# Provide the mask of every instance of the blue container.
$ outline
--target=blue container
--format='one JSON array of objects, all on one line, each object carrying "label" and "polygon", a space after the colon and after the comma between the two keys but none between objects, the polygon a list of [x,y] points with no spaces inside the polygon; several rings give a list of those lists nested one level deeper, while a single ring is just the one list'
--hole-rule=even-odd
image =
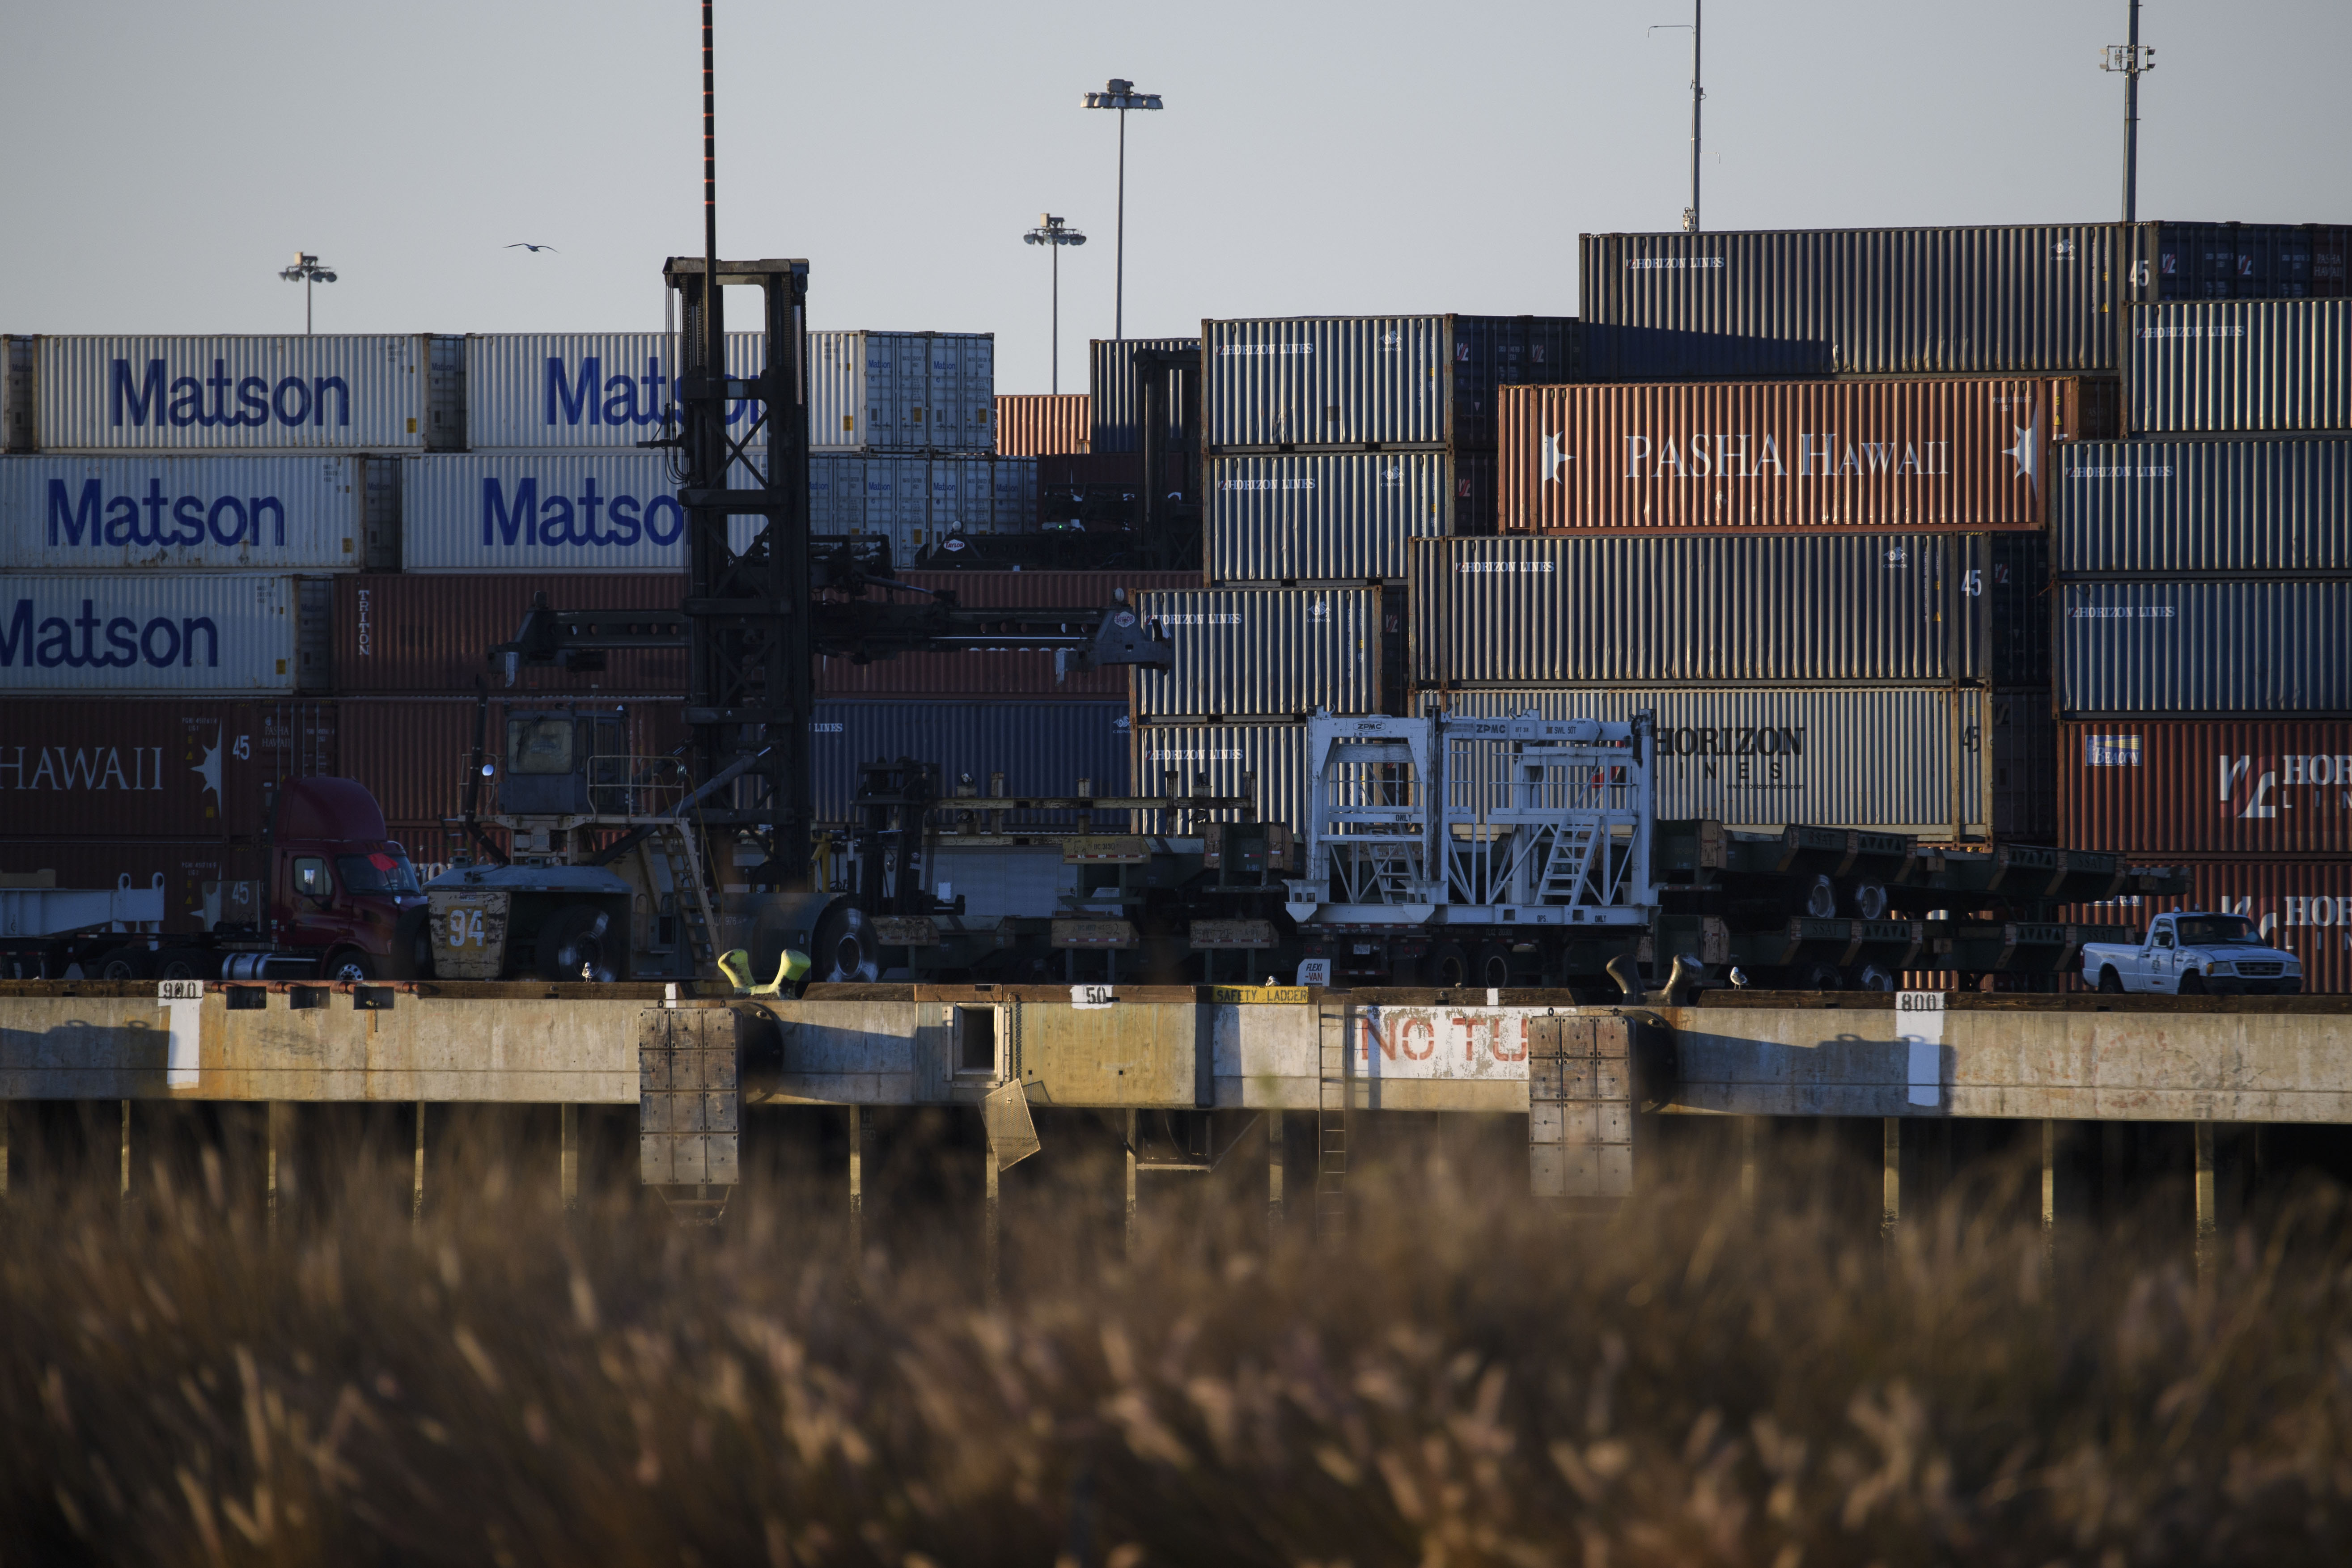
[{"label": "blue container", "polygon": [[2061,587],[2060,702],[2066,713],[2280,717],[2352,714],[2352,581],[2142,581],[2070,583]]},{"label": "blue container", "polygon": [[2352,430],[2352,300],[2337,299],[2185,301],[2138,306],[2132,310],[2128,375],[2130,434],[2319,432]]},{"label": "blue container", "polygon": [[2273,439],[2179,439],[2066,443],[2053,447],[2056,468],[2051,483],[2055,568],[2064,574],[2115,574],[2352,572],[2352,434],[2344,437]]},{"label": "blue container", "polygon": [[1211,450],[1405,447],[1493,450],[1497,437],[1496,389],[1500,386],[1582,380],[1580,325],[1573,318],[1423,315],[1259,319],[1203,321],[1203,362],[1207,378],[1206,441]]},{"label": "blue container", "polygon": [[1589,382],[1723,379],[1786,380],[1830,375],[1835,369],[1833,345],[1826,340],[1789,339],[1588,322],[1582,324],[1582,379]]},{"label": "blue container", "polygon": [[[1135,340],[1092,340],[1090,346],[1090,450],[1093,454],[1142,452],[1142,384],[1134,368],[1133,353],[1139,349],[1181,352],[1198,356],[1201,345],[1199,338],[1163,338]],[[1178,372],[1167,390],[1165,447],[1198,447],[1200,441],[1200,379],[1197,368]]]},{"label": "blue container", "polygon": [[[906,757],[937,766],[942,795],[951,795],[967,774],[979,795],[990,793],[992,773],[1003,772],[1008,795],[1074,795],[1082,778],[1090,781],[1093,794],[1106,796],[1129,794],[1129,719],[1126,703],[882,701],[818,702],[811,729],[815,819],[838,824],[851,820],[859,763]],[[1075,813],[1029,815],[1015,820],[1034,824],[1075,821]]]}]

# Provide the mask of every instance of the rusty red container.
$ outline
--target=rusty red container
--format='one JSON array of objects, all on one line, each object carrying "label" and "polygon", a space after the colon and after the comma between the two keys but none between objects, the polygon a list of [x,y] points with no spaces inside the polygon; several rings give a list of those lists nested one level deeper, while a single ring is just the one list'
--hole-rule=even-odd
[{"label": "rusty red container", "polygon": [[2060,725],[2057,772],[2063,841],[2067,847],[2158,855],[2352,856],[2352,721],[2282,720],[2233,721],[2079,721]]},{"label": "rusty red container", "polygon": [[[557,609],[678,609],[686,595],[683,574],[354,574],[335,578],[333,678],[338,694],[470,694],[479,679],[503,690],[503,676],[486,661],[488,647],[513,639],[535,593],[543,591]],[[683,651],[612,652],[603,672],[572,672],[548,668],[520,670],[515,690],[591,698],[604,694],[685,693],[686,665]]]},{"label": "rusty red container", "polygon": [[2149,857],[2140,863],[2185,865],[2191,872],[2191,889],[2185,897],[2132,899],[2072,908],[2063,918],[2078,921],[2122,924],[2140,932],[2156,915],[2190,910],[2240,914],[2252,920],[2267,942],[2296,955],[2305,965],[2305,993],[2341,994],[2352,990],[2352,858],[2254,860]]},{"label": "rusty red container", "polygon": [[145,837],[250,837],[261,832],[269,786],[291,777],[333,773],[336,762],[336,709],[329,702],[112,700],[89,697],[0,700],[0,837],[47,839],[118,833]]},{"label": "rusty red container", "polygon": [[1688,530],[2024,531],[2044,526],[2052,443],[2115,435],[2115,384],[2064,376],[1545,385],[1500,388],[1499,527],[1506,532],[1667,531]]},{"label": "rusty red container", "polygon": [[[405,698],[348,699],[339,706],[341,774],[359,781],[374,795],[390,823],[439,825],[460,812],[477,721],[474,698]],[[628,742],[632,754],[650,757],[665,753],[687,741],[680,700],[517,693],[489,701],[483,732],[487,756],[495,763],[502,752],[508,712],[528,707],[569,706],[603,710],[619,707],[629,721]],[[493,788],[481,795],[478,809],[485,814],[496,809]]]},{"label": "rusty red container", "polygon": [[1001,456],[1036,456],[1087,453],[1090,450],[1091,419],[1089,396],[1086,394],[1049,395],[997,395],[996,399],[996,452]]}]

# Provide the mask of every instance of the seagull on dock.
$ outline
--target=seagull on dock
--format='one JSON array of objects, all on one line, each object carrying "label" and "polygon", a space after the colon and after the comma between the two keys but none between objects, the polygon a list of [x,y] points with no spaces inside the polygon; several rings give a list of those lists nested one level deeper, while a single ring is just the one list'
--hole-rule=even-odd
[{"label": "seagull on dock", "polygon": [[535,244],[528,242],[515,242],[505,247],[505,248],[524,248],[534,253],[543,250],[554,251],[558,248],[550,245]]}]

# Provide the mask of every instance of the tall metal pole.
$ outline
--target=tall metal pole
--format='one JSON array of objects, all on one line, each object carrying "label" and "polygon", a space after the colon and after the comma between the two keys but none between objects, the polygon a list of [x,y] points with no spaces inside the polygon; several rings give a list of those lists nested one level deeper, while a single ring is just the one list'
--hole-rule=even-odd
[{"label": "tall metal pole", "polygon": [[306,273],[305,279],[306,309],[306,335],[312,335],[313,331],[311,300],[314,279],[311,276]]},{"label": "tall metal pole", "polygon": [[[705,167],[705,268],[703,283],[707,340],[707,367],[709,374],[725,377],[722,317],[717,307],[718,282],[716,265],[715,85],[712,0],[701,0],[704,162]],[[723,479],[710,478],[709,483],[724,484]]]},{"label": "tall metal pole", "polygon": [[1124,131],[1126,109],[1118,110],[1118,202],[1115,272],[1115,339],[1123,340],[1123,223],[1124,201]]},{"label": "tall metal pole", "polygon": [[1054,243],[1047,247],[1053,252],[1051,267],[1052,285],[1051,307],[1053,363],[1051,383],[1053,394],[1058,395],[1058,259],[1059,243]]},{"label": "tall metal pole", "polygon": [[1703,98],[1701,63],[1701,0],[1694,0],[1694,23],[1693,106],[1691,148],[1691,202],[1688,227],[1692,233],[1700,230],[1701,142],[1701,109]]},{"label": "tall metal pole", "polygon": [[2139,18],[2139,0],[2130,0],[2128,36],[2129,58],[2134,68],[2126,70],[2126,129],[2123,186],[2123,221],[2128,224],[2136,221],[2137,104]]}]

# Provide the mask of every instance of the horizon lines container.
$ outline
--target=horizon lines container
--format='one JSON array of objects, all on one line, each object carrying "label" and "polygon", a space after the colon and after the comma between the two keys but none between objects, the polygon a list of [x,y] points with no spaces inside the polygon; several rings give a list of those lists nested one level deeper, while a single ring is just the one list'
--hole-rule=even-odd
[{"label": "horizon lines container", "polygon": [[256,836],[266,827],[265,791],[284,779],[333,773],[337,752],[337,706],[327,700],[89,700],[50,697],[0,699],[0,809],[5,809],[6,838],[79,837],[105,822],[135,822],[146,836],[177,838]]},{"label": "horizon lines container", "polygon": [[[467,449],[476,451],[631,448],[663,434],[663,415],[674,411],[677,334],[655,331],[467,334],[466,341],[465,425]],[[729,375],[748,378],[762,374],[763,332],[729,331],[726,345]],[[758,408],[757,400],[738,399],[728,405],[728,430],[742,440]]]},{"label": "horizon lines container", "polygon": [[1205,568],[1209,583],[1402,580],[1407,574],[1410,542],[1461,532],[1482,498],[1492,519],[1493,458],[1412,451],[1222,456],[1206,458]]},{"label": "horizon lines container", "polygon": [[327,610],[304,604],[303,578],[257,574],[21,574],[0,576],[0,695],[75,692],[89,695],[295,694],[324,676],[321,668],[306,668],[305,649],[316,641],[315,662],[324,664],[325,629],[303,624]]},{"label": "horizon lines container", "polygon": [[2072,721],[2058,726],[2057,785],[2064,847],[2151,855],[2185,854],[2234,857],[2352,856],[2352,721],[2190,721],[2153,719]]},{"label": "horizon lines container", "polygon": [[918,332],[834,330],[808,332],[811,447],[869,451],[993,451],[994,445],[993,333]]},{"label": "horizon lines container", "polygon": [[2066,574],[2280,573],[2352,572],[2352,435],[2260,439],[2171,437],[2070,445],[2058,453],[2051,499],[2054,569]]},{"label": "horizon lines container", "polygon": [[2352,712],[2352,580],[2126,580],[2060,583],[2059,704],[2064,713],[2279,717]]},{"label": "horizon lines container", "polygon": [[1083,455],[1089,452],[1092,424],[1088,394],[997,395],[995,398],[995,452],[1001,456]]},{"label": "horizon lines container", "polygon": [[[1089,340],[1090,429],[1088,451],[1098,454],[1142,452],[1142,384],[1134,369],[1132,353],[1140,348],[1199,354],[1202,343],[1198,337]],[[1171,389],[1170,422],[1162,437],[1162,449],[1197,447],[1202,442],[1201,377],[1197,363],[1191,370],[1177,372]]]},{"label": "horizon lines container", "polygon": [[[942,797],[954,796],[960,779],[969,774],[978,796],[989,795],[992,773],[1004,773],[1007,796],[1073,796],[1082,777],[1089,781],[1095,795],[1126,795],[1129,716],[1123,703],[975,704],[953,701],[821,701],[817,703],[811,724],[812,797],[815,820],[837,824],[852,820],[858,764],[905,757],[936,765]],[[1076,813],[1030,813],[1016,820],[1032,826],[1075,820]],[[986,811],[986,800],[977,799],[971,809]]]},{"label": "horizon lines container", "polygon": [[2266,942],[2295,954],[2305,964],[2305,993],[2338,994],[2352,990],[2352,859],[2253,860],[2215,857],[2175,857],[2166,863],[2185,866],[2192,875],[2192,887],[2186,896],[2133,897],[2070,908],[2080,923],[2126,923],[2143,932],[2154,916],[2191,910],[2248,916]]},{"label": "horizon lines container", "polygon": [[2038,534],[1988,535],[1980,542],[1954,534],[1685,532],[1676,534],[1526,536],[1415,542],[1411,585],[1412,679],[1416,686],[1905,683],[1960,679],[2022,686],[2048,679],[2045,547]]},{"label": "horizon lines container", "polygon": [[[1299,833],[1313,802],[1307,773],[1307,731],[1304,722],[1279,721],[1219,723],[1176,721],[1137,723],[1132,732],[1133,789],[1139,796],[1166,794],[1166,774],[1174,773],[1176,794],[1234,797],[1246,794],[1255,802],[1259,822],[1281,822]],[[1177,832],[1180,821],[1203,815],[1216,821],[1240,821],[1239,812],[1220,810],[1204,814],[1152,810],[1136,813],[1138,831],[1153,835]]]},{"label": "horizon lines container", "polygon": [[429,334],[43,335],[35,342],[36,441],[43,452],[243,449],[416,450],[454,448],[463,442],[463,347],[458,339]]},{"label": "horizon lines container", "polygon": [[1202,324],[1205,389],[1203,447],[1212,452],[1247,448],[1390,446],[1483,450],[1496,444],[1496,391],[1506,384],[1574,380],[1582,373],[1576,318],[1433,314],[1207,320]]},{"label": "horizon lines container", "polygon": [[369,458],[338,454],[96,456],[45,455],[0,458],[0,571],[203,571],[339,572],[361,569],[365,531]]},{"label": "horizon lines container", "polygon": [[1310,712],[1381,713],[1381,591],[1359,588],[1204,589],[1142,594],[1131,600],[1138,616],[1156,625],[1173,645],[1174,669],[1133,667],[1131,689],[1138,720],[1300,719]]},{"label": "horizon lines container", "polygon": [[1652,383],[1505,387],[1501,393],[1498,529],[1503,532],[1664,531],[1686,529],[1843,529],[1862,531],[2031,530],[2046,521],[2042,479],[2055,442],[2077,432],[2085,402],[2078,377],[1950,378],[1901,381]]},{"label": "horizon lines container", "polygon": [[2338,431],[2352,427],[2352,302],[2340,299],[2178,300],[2133,307],[2129,319],[2129,434],[2222,433],[2229,434]]},{"label": "horizon lines container", "polygon": [[497,693],[532,693],[593,700],[607,693],[685,695],[686,668],[684,650],[619,651],[609,654],[607,672],[522,668],[511,689],[487,658],[489,647],[513,639],[536,591],[545,590],[557,609],[677,611],[682,606],[688,584],[683,572],[585,574],[513,572],[465,574],[361,574],[333,578],[336,690],[341,695],[461,694],[470,699],[478,679]]},{"label": "horizon lines container", "polygon": [[1665,687],[1557,687],[1423,694],[1422,706],[1441,696],[1446,710],[1473,717],[1510,717],[1528,712],[1556,721],[1584,717],[1623,722],[1643,708],[1654,712],[1657,740],[1656,814],[1662,819],[1713,817],[1734,828],[1774,830],[1791,823],[1905,833],[1935,839],[2034,833],[2033,823],[2015,824],[2019,812],[2041,809],[2028,783],[1994,774],[1994,818],[1988,824],[1983,806],[1987,772],[1999,767],[2004,748],[2025,748],[2033,711],[2011,694],[1990,694],[1996,718],[1995,755],[1988,759],[1979,744],[1989,695],[1982,689],[1948,686],[1860,687],[1824,685],[1808,688]]}]

